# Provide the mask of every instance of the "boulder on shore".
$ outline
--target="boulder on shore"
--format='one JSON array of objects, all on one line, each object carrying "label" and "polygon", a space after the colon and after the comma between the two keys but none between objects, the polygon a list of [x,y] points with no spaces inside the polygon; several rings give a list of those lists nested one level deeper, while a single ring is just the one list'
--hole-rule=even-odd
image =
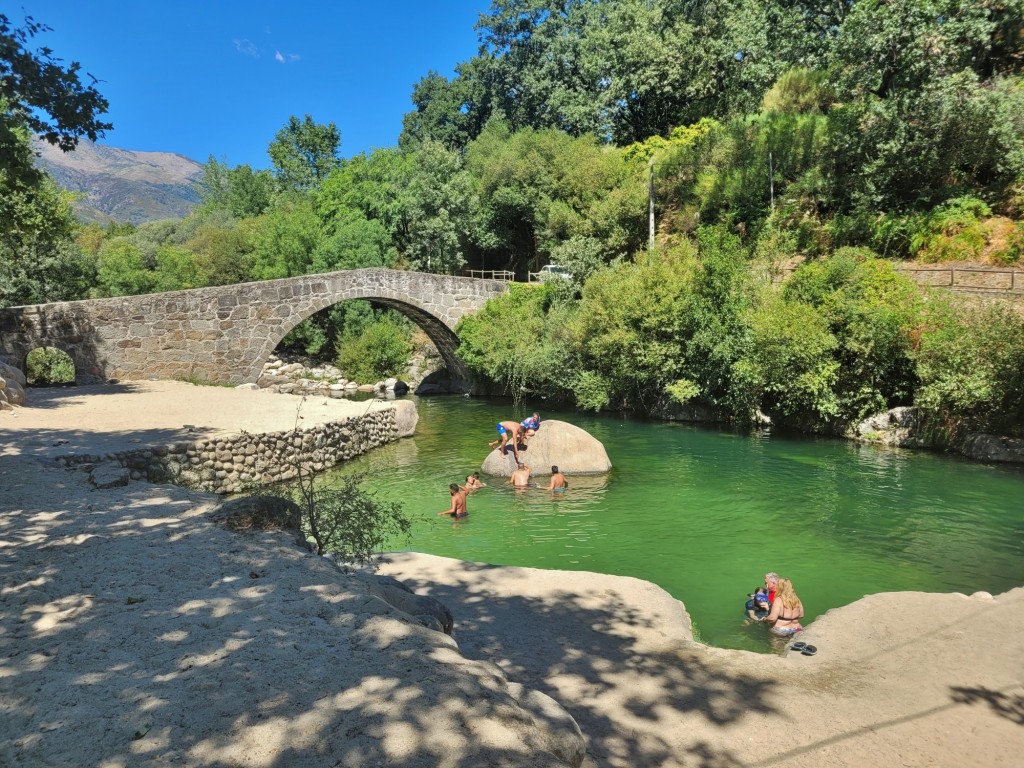
[{"label": "boulder on shore", "polygon": [[[584,430],[574,425],[556,420],[543,420],[539,430],[520,449],[520,461],[531,467],[533,475],[550,475],[550,466],[555,465],[568,476],[584,474],[599,474],[609,471],[612,466],[603,444]],[[504,456],[500,450],[500,446],[491,451],[481,466],[481,471],[494,476],[509,477],[517,466],[510,443]]]},{"label": "boulder on shore", "polygon": [[13,410],[12,406],[19,405],[25,405],[26,399],[25,393],[26,377],[21,370],[5,362],[4,358],[0,358],[0,410]]}]

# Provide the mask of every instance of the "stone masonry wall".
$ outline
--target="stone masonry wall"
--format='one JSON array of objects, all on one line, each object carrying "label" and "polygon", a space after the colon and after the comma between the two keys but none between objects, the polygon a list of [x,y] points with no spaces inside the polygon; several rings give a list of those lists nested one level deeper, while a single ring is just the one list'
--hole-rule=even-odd
[{"label": "stone masonry wall", "polygon": [[385,269],[360,269],[282,279],[154,294],[0,309],[0,352],[19,362],[35,347],[52,346],[67,352],[75,363],[77,383],[93,383],[109,380],[177,379],[230,384],[255,383],[264,362],[286,334],[306,318],[343,300],[366,299],[399,310],[425,331],[453,371],[463,373],[455,351],[457,340],[452,330],[462,316],[479,310],[487,300],[506,291],[506,282]]},{"label": "stone masonry wall", "polygon": [[243,434],[193,442],[184,441],[158,447],[103,455],[68,456],[61,460],[66,466],[111,462],[127,469],[132,479],[145,479],[155,482],[169,482],[220,494],[235,493],[255,486],[296,478],[299,465],[304,472],[319,472],[402,437],[397,408],[388,408],[302,430],[259,434]]}]

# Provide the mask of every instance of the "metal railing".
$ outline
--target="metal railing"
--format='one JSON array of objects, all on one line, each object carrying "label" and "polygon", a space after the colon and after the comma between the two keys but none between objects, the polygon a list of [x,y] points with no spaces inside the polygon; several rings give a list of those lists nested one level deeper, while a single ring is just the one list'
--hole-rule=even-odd
[{"label": "metal railing", "polygon": [[513,271],[505,270],[478,270],[469,269],[461,271],[463,276],[481,279],[490,279],[511,282],[515,280],[515,275]]}]

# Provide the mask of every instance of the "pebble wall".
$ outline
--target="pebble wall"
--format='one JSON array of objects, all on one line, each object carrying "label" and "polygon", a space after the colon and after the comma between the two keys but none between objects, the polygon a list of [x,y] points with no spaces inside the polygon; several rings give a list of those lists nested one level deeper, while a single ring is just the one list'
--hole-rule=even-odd
[{"label": "pebble wall", "polygon": [[220,438],[177,442],[169,445],[102,455],[77,455],[60,458],[66,466],[108,462],[119,465],[127,470],[131,479],[167,482],[221,494],[236,493],[256,486],[296,478],[301,466],[302,472],[318,472],[360,455],[374,448],[397,440],[401,436],[395,408],[367,412],[361,416],[327,423],[301,430],[256,434],[236,434]]}]

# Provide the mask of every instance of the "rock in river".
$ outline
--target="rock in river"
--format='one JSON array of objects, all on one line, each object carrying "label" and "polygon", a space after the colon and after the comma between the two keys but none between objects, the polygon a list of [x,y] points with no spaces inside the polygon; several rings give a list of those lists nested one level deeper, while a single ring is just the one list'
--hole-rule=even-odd
[{"label": "rock in river", "polygon": [[[568,476],[583,474],[597,474],[609,471],[612,466],[603,444],[584,430],[574,425],[556,420],[543,420],[539,429],[520,451],[520,460],[531,468],[534,475],[549,475],[551,466],[556,465]],[[510,477],[515,468],[515,461],[510,444],[504,457],[497,447],[491,451],[481,466],[481,471],[494,476]]]}]

